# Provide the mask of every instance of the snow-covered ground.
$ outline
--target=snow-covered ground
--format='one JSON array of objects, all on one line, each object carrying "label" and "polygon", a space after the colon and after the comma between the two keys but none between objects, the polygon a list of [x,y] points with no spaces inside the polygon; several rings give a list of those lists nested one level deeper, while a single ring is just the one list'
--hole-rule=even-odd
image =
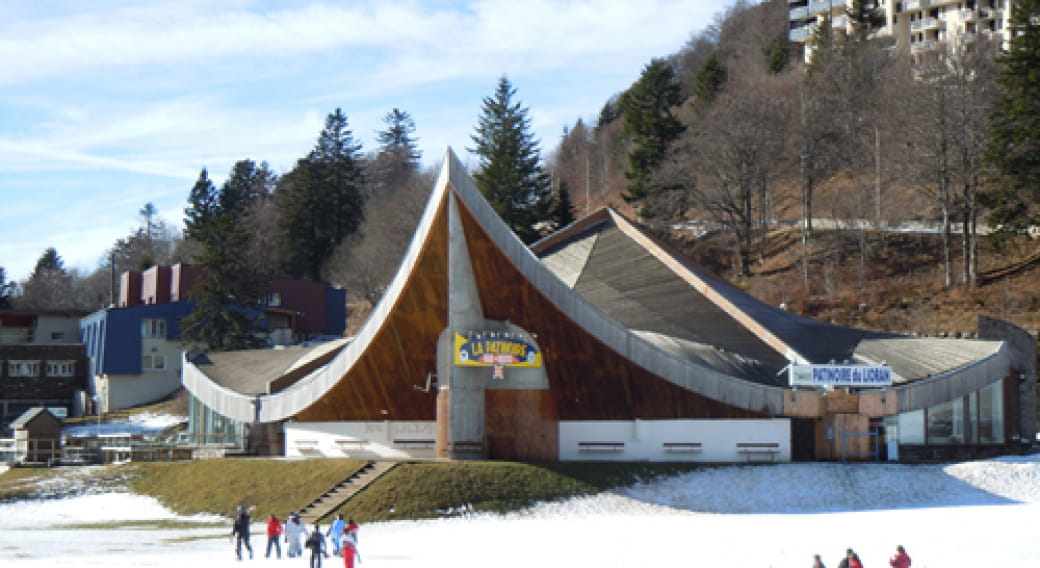
[{"label": "snow-covered ground", "polygon": [[[947,465],[842,464],[797,464],[713,468],[604,494],[535,506],[522,512],[505,515],[471,514],[431,521],[371,523],[362,525],[360,536],[361,567],[592,567],[601,568],[643,566],[809,567],[816,552],[833,568],[847,547],[855,548],[868,568],[886,566],[897,544],[905,545],[915,567],[1036,566],[1036,523],[1040,516],[1040,454]],[[230,521],[215,516],[179,517],[148,497],[116,493],[0,504],[0,566],[7,568],[51,566],[100,567],[189,567],[237,565],[228,536]],[[307,559],[263,559],[265,539],[260,521],[254,527],[255,559],[247,564],[306,566]],[[152,521],[188,521],[187,527],[171,528]],[[327,558],[325,566],[341,566],[341,559]]]}]

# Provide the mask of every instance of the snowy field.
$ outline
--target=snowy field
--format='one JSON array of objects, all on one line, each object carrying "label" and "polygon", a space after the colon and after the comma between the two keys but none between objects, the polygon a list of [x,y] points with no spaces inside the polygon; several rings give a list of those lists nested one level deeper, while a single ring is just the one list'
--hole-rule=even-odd
[{"label": "snowy field", "polygon": [[[856,548],[867,568],[886,567],[897,543],[906,546],[916,568],[942,568],[988,566],[1018,567],[1037,566],[1036,522],[1040,517],[1040,454],[948,465],[842,464],[789,464],[708,469],[611,493],[541,505],[510,515],[471,514],[431,521],[370,523],[360,527],[361,567],[629,567],[714,566],[739,567],[810,567],[813,553],[820,553],[828,567],[834,568],[846,547]],[[228,536],[230,521],[216,516],[179,517],[150,498],[122,493],[109,493],[0,504],[0,567],[9,568],[50,566],[175,568],[243,565],[307,566],[307,559],[264,560],[263,524],[254,525],[255,561],[236,562]],[[340,558],[325,559],[325,566],[342,566]],[[175,520],[186,521],[182,527],[155,524]]]}]

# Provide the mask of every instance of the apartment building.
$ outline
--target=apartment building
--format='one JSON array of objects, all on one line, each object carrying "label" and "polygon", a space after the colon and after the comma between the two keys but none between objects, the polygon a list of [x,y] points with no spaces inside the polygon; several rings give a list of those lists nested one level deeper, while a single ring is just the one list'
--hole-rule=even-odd
[{"label": "apartment building", "polygon": [[[1003,44],[1007,42],[1012,0],[877,0],[876,9],[883,15],[884,23],[876,34],[894,38],[896,49],[905,54],[918,55],[934,50],[944,44],[978,36],[999,39]],[[852,6],[852,0],[789,0],[790,41],[807,45],[806,58],[810,58],[809,45],[817,28],[829,14],[834,29],[852,30],[847,12]]]},{"label": "apartment building", "polygon": [[88,366],[84,346],[79,339],[79,320],[87,312],[59,310],[0,310],[0,437],[5,436],[4,432],[9,424],[31,408],[40,407],[47,408],[53,415],[61,417],[82,415],[86,404]]}]

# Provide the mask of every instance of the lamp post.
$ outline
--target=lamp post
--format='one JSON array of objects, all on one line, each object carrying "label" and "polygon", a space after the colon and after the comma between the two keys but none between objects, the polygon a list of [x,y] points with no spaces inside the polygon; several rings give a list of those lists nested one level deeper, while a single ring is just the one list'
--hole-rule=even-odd
[{"label": "lamp post", "polygon": [[100,440],[101,428],[101,395],[98,393],[92,396],[92,400],[94,401],[95,405],[95,410],[97,417],[97,426],[96,437]]},{"label": "lamp post", "polygon": [[95,409],[97,416],[96,426],[97,425],[96,437],[97,455],[98,463],[103,463],[104,459],[101,444],[101,404],[102,398],[100,393],[96,393],[92,397],[95,404]]}]

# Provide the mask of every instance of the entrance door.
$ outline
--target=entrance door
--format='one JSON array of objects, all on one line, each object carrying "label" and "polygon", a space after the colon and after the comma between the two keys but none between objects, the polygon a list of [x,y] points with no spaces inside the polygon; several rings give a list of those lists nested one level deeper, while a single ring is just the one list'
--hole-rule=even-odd
[{"label": "entrance door", "polygon": [[791,418],[792,454],[792,461],[813,461],[816,456],[816,425],[817,419],[813,418]]}]

